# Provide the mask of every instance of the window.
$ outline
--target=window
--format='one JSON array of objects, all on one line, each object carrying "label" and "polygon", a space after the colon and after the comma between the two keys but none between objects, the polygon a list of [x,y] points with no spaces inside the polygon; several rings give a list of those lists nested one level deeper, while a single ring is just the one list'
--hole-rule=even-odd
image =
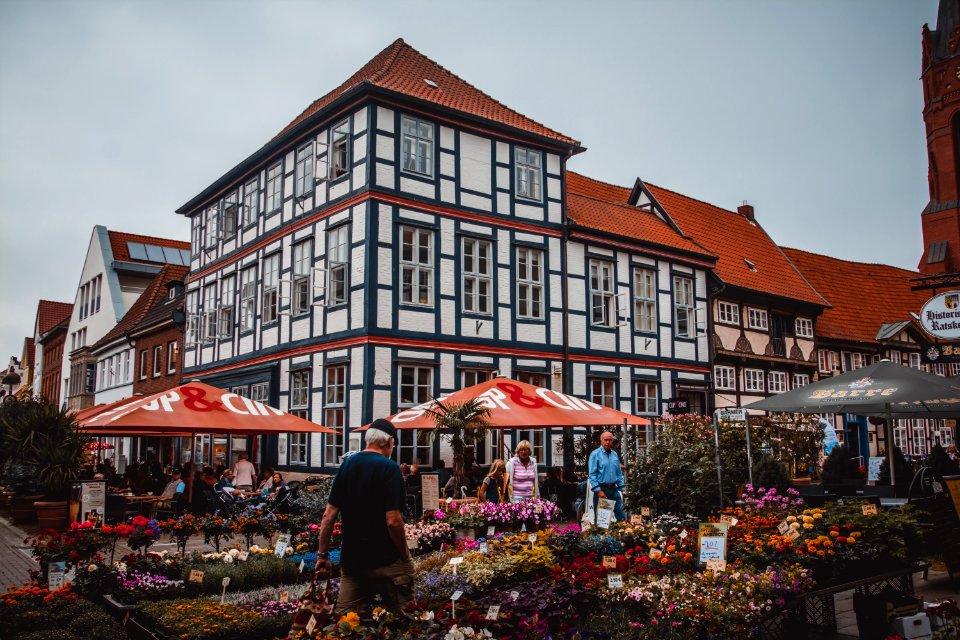
[{"label": "window", "polygon": [[693,281],[687,277],[674,276],[673,280],[674,288],[674,312],[675,330],[677,337],[693,338],[696,324],[694,302]]},{"label": "window", "polygon": [[241,271],[240,312],[241,330],[250,330],[254,328],[255,314],[256,282],[256,267],[251,267]]},{"label": "window", "polygon": [[221,215],[222,235],[224,240],[230,240],[232,236],[235,236],[237,231],[237,194],[235,192],[226,196],[221,203]]},{"label": "window", "polygon": [[787,376],[786,372],[772,371],[769,374],[769,393],[784,393],[787,389]]},{"label": "window", "polygon": [[463,369],[462,374],[462,388],[469,387],[490,380],[492,376],[492,371],[483,369]]},{"label": "window", "polygon": [[517,247],[517,316],[523,318],[543,319],[543,252],[539,250],[525,247]]},{"label": "window", "polygon": [[589,264],[590,276],[591,324],[595,326],[605,326],[610,327],[616,325],[616,313],[614,293],[613,263],[591,259]]},{"label": "window", "polygon": [[828,350],[819,349],[818,353],[819,371],[824,372],[831,372],[836,370],[836,353]]},{"label": "window", "polygon": [[232,337],[234,317],[235,277],[231,275],[223,278],[220,283],[220,298],[218,312],[218,335],[221,337]]},{"label": "window", "polygon": [[98,364],[97,382],[96,385],[97,390],[101,390],[107,387],[106,378],[106,360],[101,360]]},{"label": "window", "polygon": [[[405,408],[416,406],[430,401],[432,397],[433,379],[433,367],[424,366],[402,365],[399,372],[399,406]],[[398,435],[397,451],[400,463],[429,463],[431,447],[425,439],[420,437],[418,430],[399,430]]]},{"label": "window", "polygon": [[170,341],[167,345],[167,373],[172,375],[176,373],[177,345],[176,341]]},{"label": "window", "polygon": [[290,433],[289,458],[289,465],[307,465],[308,433]]},{"label": "window", "polygon": [[123,354],[123,382],[131,382],[130,373],[130,366],[131,350],[126,350]]},{"label": "window", "polygon": [[912,420],[913,426],[913,436],[914,444],[913,455],[927,455],[927,447],[926,430],[924,425],[924,421],[918,420]]},{"label": "window", "polygon": [[202,247],[203,238],[202,237],[203,232],[201,222],[201,214],[196,214],[191,217],[191,251],[194,256],[199,253]]},{"label": "window", "polygon": [[762,370],[748,369],[744,369],[744,390],[748,392],[764,392],[764,374]]},{"label": "window", "polygon": [[516,174],[516,190],[517,197],[541,201],[541,152],[521,147],[516,147],[515,152]]},{"label": "window", "polygon": [[650,269],[634,268],[634,326],[636,331],[645,332],[655,332],[657,328],[656,307],[656,273]]},{"label": "window", "polygon": [[199,340],[199,334],[200,326],[198,312],[198,291],[191,291],[186,296],[186,317],[187,319],[185,331],[185,345],[195,345]]},{"label": "window", "polygon": [[766,310],[753,308],[748,308],[748,327],[752,329],[764,330],[768,330],[768,316]]},{"label": "window", "polygon": [[256,222],[259,215],[259,178],[255,178],[245,184],[243,194],[243,223],[245,227],[251,225]]},{"label": "window", "polygon": [[294,189],[295,197],[301,198],[312,193],[314,185],[313,164],[314,159],[313,146],[312,142],[298,149],[296,153]]},{"label": "window", "polygon": [[330,162],[330,178],[335,179],[348,173],[350,166],[350,129],[349,120],[345,120],[337,125],[333,130],[331,134],[330,151],[331,155]]},{"label": "window", "polygon": [[434,131],[433,124],[408,116],[403,116],[401,125],[402,137],[402,171],[417,173],[427,176],[433,176],[433,143]]},{"label": "window", "polygon": [[810,378],[809,374],[793,374],[793,388],[797,388],[809,385],[810,383]]},{"label": "window", "polygon": [[546,388],[546,375],[541,373],[516,371],[514,373],[514,378],[519,381],[541,388]]},{"label": "window", "polygon": [[739,326],[740,320],[740,313],[738,304],[721,301],[718,304],[718,321],[721,323],[735,325]]},{"label": "window", "polygon": [[310,369],[302,369],[291,372],[290,396],[289,405],[289,409],[307,409],[309,402]]},{"label": "window", "polygon": [[324,425],[335,430],[337,434],[329,434],[325,436],[324,458],[324,465],[334,465],[338,463],[343,450],[345,423],[346,397],[346,364],[337,366],[328,366],[325,373],[326,383],[324,407]]},{"label": "window", "polygon": [[492,244],[488,241],[471,238],[464,238],[462,242],[462,299],[464,312],[487,314],[492,313],[492,300],[491,296],[492,282]]},{"label": "window", "polygon": [[217,336],[218,330],[218,310],[217,287],[216,283],[212,283],[204,288],[204,308],[202,336],[203,341],[212,340]]},{"label": "window", "polygon": [[282,184],[283,180],[282,171],[282,163],[278,163],[268,169],[267,173],[266,194],[266,213],[270,214],[280,210],[282,203]]},{"label": "window", "polygon": [[432,305],[433,258],[432,245],[432,231],[412,227],[402,226],[401,231],[401,302],[406,304],[427,305]]},{"label": "window", "polygon": [[306,314],[310,311],[312,300],[311,276],[313,256],[313,239],[309,239],[294,245],[293,250],[293,277],[292,286],[293,290],[292,313],[295,316]]},{"label": "window", "polygon": [[615,380],[603,378],[594,378],[590,380],[591,396],[591,401],[604,406],[615,408]]},{"label": "window", "polygon": [[152,377],[160,377],[162,370],[162,346],[158,345],[153,348],[153,358]]},{"label": "window", "polygon": [[717,365],[719,366],[715,366],[714,377],[714,384],[716,389],[729,390],[735,390],[736,375],[736,371],[734,367]]},{"label": "window", "polygon": [[272,322],[277,320],[279,296],[279,254],[274,254],[263,259],[263,288],[262,311],[262,322],[267,323]]},{"label": "window", "polygon": [[905,453],[908,451],[907,446],[907,431],[906,427],[896,426],[894,429],[894,442],[897,447],[901,449],[901,451]]},{"label": "window", "polygon": [[945,368],[943,363],[935,363],[932,367],[931,373],[940,376],[945,376]]},{"label": "window", "polygon": [[220,238],[219,224],[220,220],[218,206],[215,205],[207,208],[206,213],[205,239],[204,244],[205,248],[210,249],[215,248]]},{"label": "window", "polygon": [[250,398],[255,401],[263,403],[269,403],[269,382],[264,382],[260,383],[252,384],[250,388]]},{"label": "window", "polygon": [[245,385],[240,386],[235,386],[230,388],[230,392],[240,397],[249,397],[249,388]]},{"label": "window", "polygon": [[102,275],[98,275],[94,280],[95,296],[95,307],[93,311],[95,313],[100,310],[101,294],[102,279]]},{"label": "window", "polygon": [[850,371],[858,369],[864,366],[863,354],[859,353],[842,352],[843,371]]},{"label": "window", "polygon": [[814,335],[813,330],[813,320],[806,318],[796,318],[795,325],[796,336],[800,338],[813,338]]},{"label": "window", "polygon": [[658,390],[658,384],[655,382],[636,382],[637,410],[637,414],[654,415],[659,415]]},{"label": "window", "polygon": [[517,443],[522,440],[528,440],[531,444],[531,456],[540,464],[546,464],[545,453],[546,430],[542,429],[536,430],[524,430],[518,431],[515,442]]},{"label": "window", "polygon": [[331,306],[345,303],[347,299],[348,282],[349,244],[349,226],[345,224],[328,230],[327,235],[327,265],[328,273],[327,304]]},{"label": "window", "polygon": [[900,364],[902,363],[901,352],[897,350],[889,350],[887,355],[891,363]]}]

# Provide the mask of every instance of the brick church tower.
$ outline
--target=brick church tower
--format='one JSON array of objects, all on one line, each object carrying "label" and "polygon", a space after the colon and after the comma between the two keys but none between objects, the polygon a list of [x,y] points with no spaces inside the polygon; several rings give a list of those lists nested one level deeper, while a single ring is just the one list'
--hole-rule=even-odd
[{"label": "brick church tower", "polygon": [[930,199],[921,216],[924,249],[918,270],[927,275],[960,272],[960,0],[940,0],[935,31],[924,25],[922,31],[922,82],[924,98],[924,116],[928,151],[928,179]]}]

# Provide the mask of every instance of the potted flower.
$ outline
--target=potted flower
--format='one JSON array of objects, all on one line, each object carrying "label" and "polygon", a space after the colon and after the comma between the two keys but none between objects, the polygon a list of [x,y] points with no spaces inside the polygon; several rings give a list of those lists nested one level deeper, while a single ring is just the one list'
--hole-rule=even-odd
[{"label": "potted flower", "polygon": [[475,511],[466,510],[468,511],[457,513],[448,517],[447,523],[456,530],[458,537],[464,537],[474,541],[477,531],[484,531],[487,522],[485,517],[481,514]]}]

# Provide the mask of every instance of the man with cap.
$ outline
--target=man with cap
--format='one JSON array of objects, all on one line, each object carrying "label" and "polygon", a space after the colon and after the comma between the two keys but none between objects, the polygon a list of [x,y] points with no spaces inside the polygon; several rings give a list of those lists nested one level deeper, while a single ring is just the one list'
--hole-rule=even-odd
[{"label": "man with cap", "polygon": [[181,469],[175,466],[171,471],[171,479],[166,486],[161,495],[162,500],[172,500],[175,494],[180,493],[182,494],[185,490],[186,486],[181,477]]},{"label": "man with cap", "polygon": [[327,555],[334,524],[339,514],[342,524],[341,577],[336,613],[355,611],[371,604],[378,593],[386,608],[400,609],[413,600],[414,565],[406,542],[402,512],[405,505],[404,481],[398,464],[391,459],[396,442],[396,428],[388,420],[378,419],[372,423],[365,435],[365,449],[343,461],[335,478],[320,528],[317,568],[321,578],[329,577],[331,568]]}]

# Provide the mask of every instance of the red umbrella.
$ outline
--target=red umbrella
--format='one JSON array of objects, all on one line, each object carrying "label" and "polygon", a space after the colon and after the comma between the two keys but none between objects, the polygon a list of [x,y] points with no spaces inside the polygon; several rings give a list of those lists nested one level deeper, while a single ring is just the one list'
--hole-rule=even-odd
[{"label": "red umbrella", "polygon": [[86,420],[105,411],[115,407],[124,405],[143,397],[142,393],[137,395],[138,396],[125,398],[114,402],[98,404],[78,411],[74,414],[74,418],[77,423],[81,424]]},{"label": "red umbrella", "polygon": [[99,442],[91,442],[87,444],[87,449],[92,451],[114,449],[115,445],[109,443]]},{"label": "red umbrella", "polygon": [[194,433],[225,433],[257,435],[293,432],[336,433],[330,429],[234,393],[197,382],[191,382],[166,391],[140,398],[131,398],[124,402],[117,403],[80,422],[81,428],[91,435],[190,435]]},{"label": "red umbrella", "polygon": [[[465,388],[439,398],[444,403],[461,403],[476,399],[491,412],[487,418],[490,427],[504,429],[529,429],[555,427],[593,426],[634,425],[650,425],[650,420],[552,390],[539,387],[507,378],[495,378],[479,384]],[[400,412],[387,418],[398,429],[433,429],[436,425],[428,410],[434,405],[432,401]]]}]

